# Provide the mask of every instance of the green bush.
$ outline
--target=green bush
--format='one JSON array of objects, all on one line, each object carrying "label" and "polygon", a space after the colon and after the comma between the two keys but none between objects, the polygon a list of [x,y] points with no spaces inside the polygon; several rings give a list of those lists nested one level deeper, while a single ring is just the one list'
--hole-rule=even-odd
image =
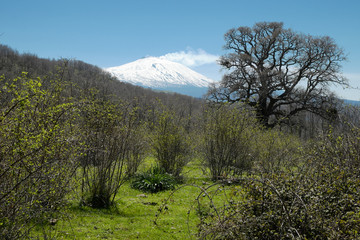
[{"label": "green bush", "polygon": [[255,138],[256,140],[251,147],[257,153],[253,155],[257,156],[254,165],[253,171],[257,174],[270,173],[275,173],[282,169],[287,168],[292,168],[298,164],[298,159],[300,155],[300,148],[302,144],[300,140],[296,136],[284,133],[276,129],[264,129],[258,132]]},{"label": "green bush", "polygon": [[211,179],[216,180],[234,176],[239,176],[245,171],[250,170],[256,157],[256,148],[254,147],[255,136],[259,130],[259,126],[251,112],[241,106],[237,105],[220,104],[218,105],[210,105],[204,113],[204,122],[202,126],[203,136],[201,151],[203,155],[204,163],[203,161],[204,166],[210,169]]},{"label": "green bush", "polygon": [[[26,239],[34,224],[45,222],[58,214],[66,203],[66,195],[71,189],[71,179],[77,168],[77,159],[79,152],[79,141],[77,137],[79,133],[75,125],[76,120],[79,109],[72,99],[65,96],[64,92],[67,84],[59,78],[43,80],[39,78],[33,79],[25,73],[20,77],[10,80],[0,76],[0,94],[1,98],[0,105],[0,239]],[[49,89],[45,88],[45,84],[49,84]]]},{"label": "green bush", "polygon": [[140,190],[140,191],[154,193],[167,190],[171,190],[175,188],[177,181],[175,177],[156,167],[157,168],[153,168],[146,172],[138,174],[135,176],[131,184],[132,188]]},{"label": "green bush", "polygon": [[188,163],[190,154],[190,145],[188,136],[184,129],[183,124],[180,118],[176,116],[174,112],[169,110],[162,106],[161,112],[158,113],[158,118],[154,126],[154,130],[151,139],[151,146],[154,152],[154,155],[158,165],[162,169],[167,173],[171,174],[177,177],[179,177],[184,166]]},{"label": "green bush", "polygon": [[113,205],[115,197],[122,185],[136,170],[143,157],[143,144],[141,144],[143,136],[139,126],[137,117],[134,113],[134,109],[125,104],[107,101],[96,100],[98,101],[91,101],[83,107],[82,112],[83,117],[82,128],[83,135],[86,146],[86,151],[82,159],[81,184],[82,195],[81,204],[89,205],[94,208],[109,208]]}]

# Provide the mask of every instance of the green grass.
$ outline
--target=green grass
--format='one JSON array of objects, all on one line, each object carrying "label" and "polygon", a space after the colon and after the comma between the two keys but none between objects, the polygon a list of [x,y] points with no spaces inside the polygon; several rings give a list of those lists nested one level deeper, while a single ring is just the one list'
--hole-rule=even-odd
[{"label": "green grass", "polygon": [[[170,191],[160,192],[155,194],[145,193],[146,198],[142,192],[131,188],[129,182],[125,183],[121,188],[116,199],[116,205],[110,209],[93,209],[89,207],[80,207],[76,199],[73,200],[72,205],[66,212],[66,217],[60,219],[54,227],[52,234],[55,239],[188,239],[195,238],[193,234],[196,234],[199,219],[194,208],[195,198],[199,195],[200,189],[186,184],[195,184],[201,186],[205,186],[212,183],[201,170],[199,163],[190,163],[184,168],[185,185],[179,185],[180,189],[174,192]],[[33,232],[41,237],[40,227]],[[159,208],[164,208],[160,215]]]}]

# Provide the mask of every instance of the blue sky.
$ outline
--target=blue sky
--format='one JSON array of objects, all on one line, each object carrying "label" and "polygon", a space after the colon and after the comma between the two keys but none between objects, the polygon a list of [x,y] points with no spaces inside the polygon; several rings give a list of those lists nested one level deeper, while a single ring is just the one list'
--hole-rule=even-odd
[{"label": "blue sky", "polygon": [[[342,1],[326,0],[279,1],[257,0],[250,1],[234,0],[209,0],[205,1],[195,0],[120,0],[116,1],[104,0],[99,1],[85,0],[64,0],[60,1],[46,0],[5,0],[1,2],[0,17],[0,43],[9,46],[21,52],[34,53],[40,57],[51,58],[69,58],[84,61],[105,68],[124,64],[146,56],[162,56],[168,54],[179,61],[184,61],[193,69],[215,80],[220,80],[222,74],[213,59],[225,53],[222,47],[224,43],[223,34],[231,28],[242,26],[253,26],[255,22],[268,21],[279,21],[284,22],[285,28],[291,28],[296,31],[317,36],[327,35],[335,39],[338,45],[344,49],[348,57],[348,61],[343,63],[343,72],[349,79],[352,86],[360,88],[360,0],[346,0]],[[350,89],[333,88],[340,97],[356,100],[360,100],[360,90]]]}]

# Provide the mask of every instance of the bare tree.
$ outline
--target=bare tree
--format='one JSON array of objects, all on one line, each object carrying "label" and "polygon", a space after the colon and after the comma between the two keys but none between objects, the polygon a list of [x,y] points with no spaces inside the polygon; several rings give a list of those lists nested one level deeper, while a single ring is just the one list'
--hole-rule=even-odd
[{"label": "bare tree", "polygon": [[266,126],[271,127],[281,121],[285,121],[303,110],[311,111],[324,117],[337,113],[333,106],[336,99],[328,89],[329,84],[347,85],[347,81],[340,73],[341,63],[345,58],[343,50],[338,47],[332,38],[327,36],[317,37],[297,33],[290,29],[283,29],[283,23],[275,22],[260,22],[251,27],[240,27],[236,29],[230,29],[225,35],[225,49],[231,51],[220,58],[219,62],[227,71],[219,85],[214,85],[209,89],[208,98],[216,101],[239,102],[245,102],[256,109],[258,119]]}]

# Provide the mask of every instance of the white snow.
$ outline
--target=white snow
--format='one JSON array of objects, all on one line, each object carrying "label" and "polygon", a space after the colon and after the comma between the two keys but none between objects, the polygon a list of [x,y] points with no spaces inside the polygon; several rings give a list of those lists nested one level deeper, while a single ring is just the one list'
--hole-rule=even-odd
[{"label": "white snow", "polygon": [[147,57],[120,66],[107,68],[105,70],[109,72],[114,76],[118,78],[118,80],[131,83],[135,85],[139,85],[152,88],[177,87],[208,87],[210,82],[211,83],[215,81],[200,74],[181,64],[167,60],[163,58],[153,57]]}]

